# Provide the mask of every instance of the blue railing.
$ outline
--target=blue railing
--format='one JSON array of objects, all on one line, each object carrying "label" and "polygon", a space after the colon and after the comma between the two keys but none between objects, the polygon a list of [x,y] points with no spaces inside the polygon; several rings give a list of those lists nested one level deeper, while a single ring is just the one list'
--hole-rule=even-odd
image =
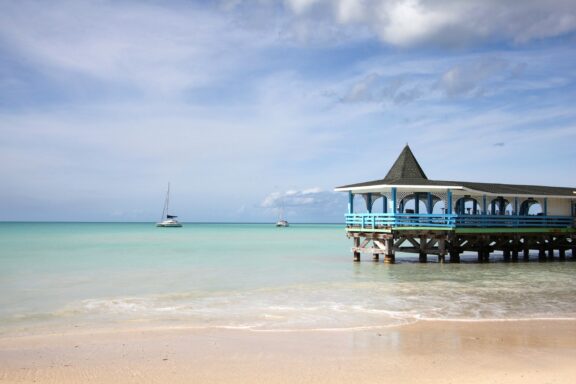
[{"label": "blue railing", "polygon": [[477,227],[507,227],[512,228],[533,227],[556,228],[566,228],[575,227],[575,218],[570,216],[547,216],[477,215],[435,214],[408,214],[376,213],[355,213],[345,215],[347,226],[366,228],[405,227],[424,227],[461,228],[468,227],[472,228]]}]

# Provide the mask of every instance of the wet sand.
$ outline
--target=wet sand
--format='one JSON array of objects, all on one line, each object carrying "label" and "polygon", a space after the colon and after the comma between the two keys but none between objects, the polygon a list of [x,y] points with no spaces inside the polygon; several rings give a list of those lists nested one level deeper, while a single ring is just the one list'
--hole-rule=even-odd
[{"label": "wet sand", "polygon": [[333,331],[300,331],[290,332],[211,329],[206,330],[174,329],[87,332],[72,334],[7,337],[0,338],[0,383],[389,383],[576,383],[576,320],[551,320],[544,321],[459,322],[423,321],[411,325],[382,329]]}]

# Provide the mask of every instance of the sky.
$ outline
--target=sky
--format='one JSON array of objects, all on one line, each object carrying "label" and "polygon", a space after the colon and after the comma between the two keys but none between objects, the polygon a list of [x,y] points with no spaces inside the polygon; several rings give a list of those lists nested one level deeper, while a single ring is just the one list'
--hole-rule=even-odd
[{"label": "sky", "polygon": [[160,218],[167,186],[171,182],[171,212],[186,222],[274,222],[282,205],[290,222],[342,222],[348,196],[333,192],[334,187],[383,178],[407,142],[429,178],[436,179],[576,187],[576,2],[572,0],[231,0],[200,1],[184,0],[0,0],[0,221],[155,221]]}]

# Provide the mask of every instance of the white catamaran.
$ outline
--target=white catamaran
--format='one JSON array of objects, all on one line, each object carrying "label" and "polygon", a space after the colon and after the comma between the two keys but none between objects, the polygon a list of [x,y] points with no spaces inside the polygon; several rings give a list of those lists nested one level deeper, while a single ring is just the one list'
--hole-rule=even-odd
[{"label": "white catamaran", "polygon": [[284,202],[282,199],[281,204],[281,206],[279,210],[279,217],[277,222],[276,223],[276,227],[287,227],[290,225],[289,224],[284,215]]},{"label": "white catamaran", "polygon": [[169,183],[163,210],[161,220],[155,225],[158,227],[182,227],[182,224],[176,220],[177,216],[169,214],[169,201],[170,187],[170,183]]}]

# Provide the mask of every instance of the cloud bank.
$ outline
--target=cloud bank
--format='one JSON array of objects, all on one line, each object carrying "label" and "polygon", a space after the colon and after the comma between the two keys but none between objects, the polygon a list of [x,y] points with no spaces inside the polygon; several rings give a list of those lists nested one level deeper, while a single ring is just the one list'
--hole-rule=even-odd
[{"label": "cloud bank", "polygon": [[[576,4],[570,0],[552,0],[548,1],[534,0],[487,0],[483,1],[461,0],[286,0],[277,2],[271,1],[258,2],[258,7],[273,7],[284,6],[290,13],[291,17],[282,21],[284,33],[300,40],[317,40],[321,38],[349,37],[352,32],[364,35],[368,32],[387,44],[402,47],[427,44],[436,44],[446,46],[460,46],[485,42],[502,42],[514,44],[524,44],[534,41],[573,34],[576,29]],[[244,9],[252,7],[255,2],[236,0],[224,2],[227,9]],[[342,35],[327,32],[335,27],[357,27],[348,30]]]}]

